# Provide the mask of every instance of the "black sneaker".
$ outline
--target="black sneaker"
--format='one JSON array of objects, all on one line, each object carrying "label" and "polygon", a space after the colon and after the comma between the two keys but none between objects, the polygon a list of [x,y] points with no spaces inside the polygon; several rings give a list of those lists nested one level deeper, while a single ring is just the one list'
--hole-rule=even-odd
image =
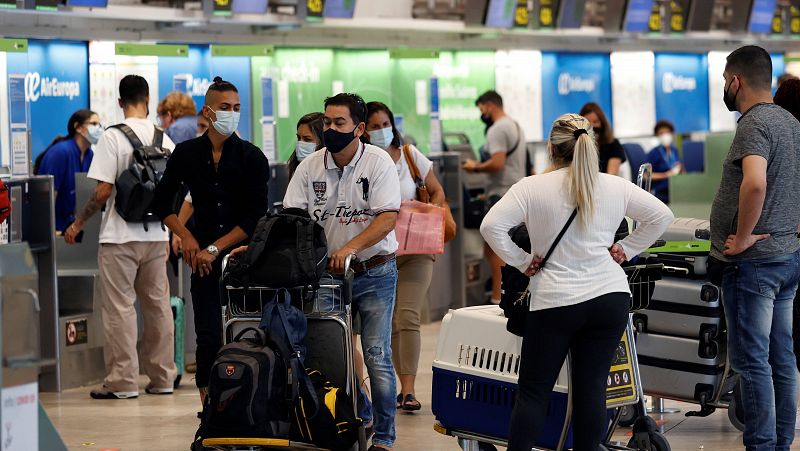
[{"label": "black sneaker", "polygon": [[90,391],[91,398],[96,399],[131,399],[138,398],[138,391],[114,392],[104,386],[99,389]]}]

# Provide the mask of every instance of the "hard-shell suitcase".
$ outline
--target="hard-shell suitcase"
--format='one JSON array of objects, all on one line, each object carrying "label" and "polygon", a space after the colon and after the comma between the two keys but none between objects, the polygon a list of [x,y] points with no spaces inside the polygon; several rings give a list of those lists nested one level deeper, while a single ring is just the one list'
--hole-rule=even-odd
[{"label": "hard-shell suitcase", "polygon": [[647,333],[639,333],[636,340],[641,375],[645,393],[665,398],[695,402],[705,404],[713,400],[720,388],[725,371],[726,357],[726,349],[723,336],[709,341]]},{"label": "hard-shell suitcase", "polygon": [[707,271],[707,263],[710,250],[710,221],[691,218],[677,218],[660,239],[667,243],[661,247],[652,248],[648,251],[651,256],[657,258],[665,265],[664,273],[678,277],[705,278]]},{"label": "hard-shell suitcase", "polygon": [[174,382],[174,388],[178,388],[180,384],[185,367],[185,354],[184,350],[185,336],[185,310],[184,306],[185,302],[183,298],[183,271],[179,264],[178,273],[178,296],[174,296],[170,298],[170,302],[174,320],[174,359],[177,371],[176,378]]},{"label": "hard-shell suitcase", "polygon": [[724,315],[722,307],[719,288],[707,282],[682,278],[667,277],[657,281],[648,309],[637,311],[634,315],[634,325],[639,332],[656,333],[696,339],[705,337],[706,340],[714,339],[723,333],[723,321]]}]

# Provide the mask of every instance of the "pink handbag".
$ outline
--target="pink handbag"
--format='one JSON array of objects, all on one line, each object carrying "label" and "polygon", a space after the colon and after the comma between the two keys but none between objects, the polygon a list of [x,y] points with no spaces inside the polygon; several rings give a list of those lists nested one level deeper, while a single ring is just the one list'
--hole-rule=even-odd
[{"label": "pink handbag", "polygon": [[396,255],[423,254],[444,254],[445,209],[435,205],[423,203],[415,200],[402,201],[396,224],[395,232],[399,247]]}]

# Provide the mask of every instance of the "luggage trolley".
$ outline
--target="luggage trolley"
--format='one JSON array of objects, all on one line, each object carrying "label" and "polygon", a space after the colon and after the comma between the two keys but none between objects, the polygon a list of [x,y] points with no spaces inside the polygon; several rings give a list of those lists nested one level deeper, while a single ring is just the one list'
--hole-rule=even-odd
[{"label": "luggage trolley", "polygon": [[[432,408],[437,420],[433,427],[439,433],[456,437],[462,450],[475,451],[495,450],[495,445],[505,446],[519,371],[522,339],[505,331],[506,319],[498,306],[479,306],[450,311],[443,321],[434,367]],[[631,315],[609,372],[607,395],[607,408],[616,410],[610,422],[603,446],[609,450],[670,451],[670,447],[664,435],[658,431],[655,421],[646,416],[642,387],[640,380]],[[562,451],[571,447],[571,385],[569,381],[570,361],[568,357],[552,392],[543,434],[538,439],[540,450]],[[655,282],[660,276],[662,264],[648,264],[625,267],[634,301],[647,301],[652,294]],[[612,440],[623,406],[633,406],[641,419],[634,428],[634,433],[627,446],[613,444]]]},{"label": "luggage trolley", "polygon": [[[350,268],[350,256],[346,261],[344,282],[340,284],[329,278],[323,277],[318,290],[314,291],[307,287],[296,287],[289,289],[293,299],[303,300],[302,308],[308,320],[308,334],[305,342],[306,348],[305,367],[321,370],[334,385],[344,388],[353,401],[354,412],[357,412],[358,388],[356,381],[353,352],[351,307],[353,272]],[[259,286],[237,287],[222,283],[221,288],[223,297],[222,314],[223,342],[228,344],[238,332],[248,327],[257,327],[261,320],[263,305],[271,301],[278,288]],[[313,445],[282,439],[260,438],[210,438],[203,440],[203,447],[224,451],[296,450],[323,450]],[[321,309],[318,302],[320,293],[335,293],[334,299],[339,299],[330,309]],[[366,451],[366,434],[363,425],[359,432],[359,441],[353,445],[352,451]],[[221,268],[224,275],[229,262],[229,256],[225,256]]]}]

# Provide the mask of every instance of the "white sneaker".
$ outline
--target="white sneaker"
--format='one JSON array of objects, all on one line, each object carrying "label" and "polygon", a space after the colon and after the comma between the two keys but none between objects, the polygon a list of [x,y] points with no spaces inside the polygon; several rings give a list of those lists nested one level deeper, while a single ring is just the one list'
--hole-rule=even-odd
[{"label": "white sneaker", "polygon": [[145,388],[145,392],[148,394],[155,395],[169,395],[173,394],[174,390],[173,387],[171,387],[159,388],[149,385]]}]

